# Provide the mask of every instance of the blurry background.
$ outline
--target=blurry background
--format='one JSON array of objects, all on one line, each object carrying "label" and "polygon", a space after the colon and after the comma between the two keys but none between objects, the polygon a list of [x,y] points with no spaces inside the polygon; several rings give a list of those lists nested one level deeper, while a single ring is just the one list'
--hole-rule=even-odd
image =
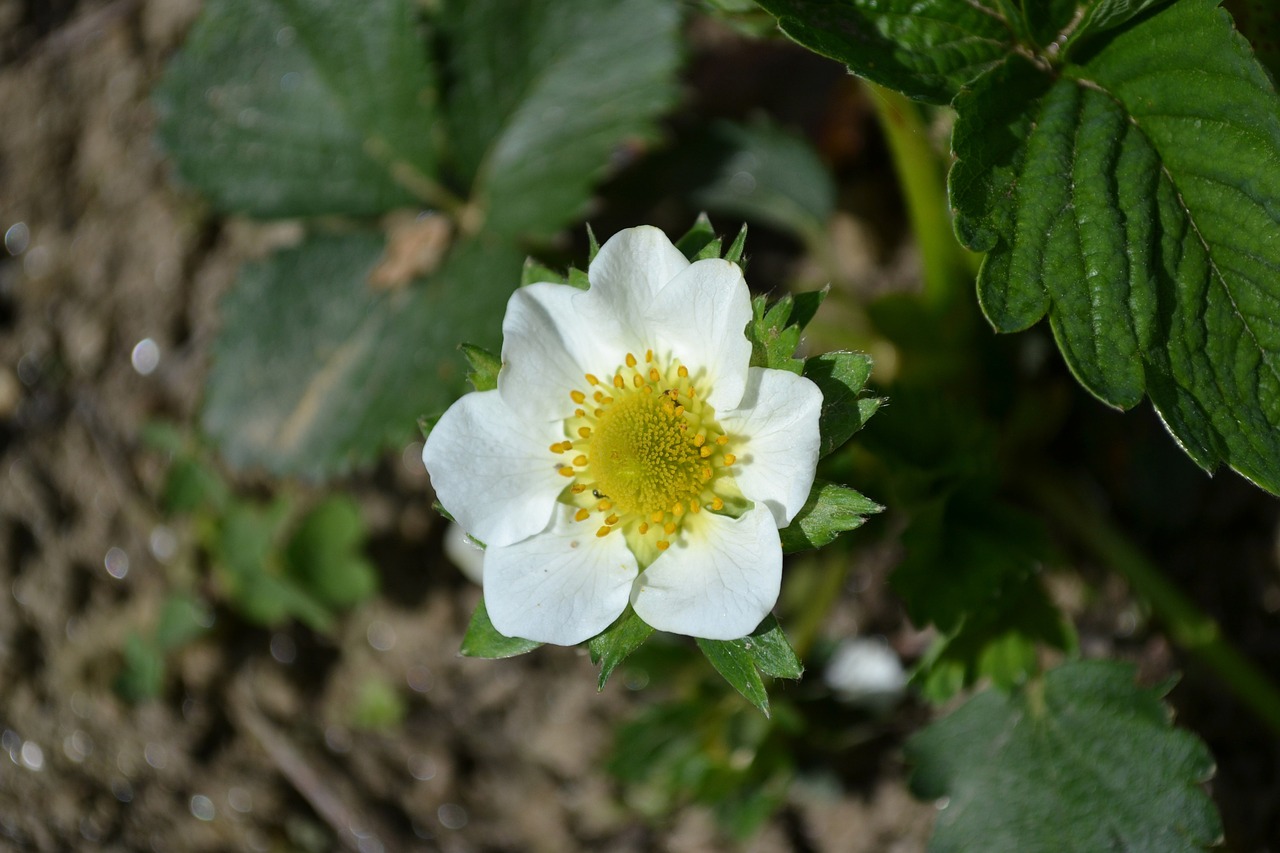
[{"label": "blurry background", "polygon": [[[810,668],[800,685],[776,685],[774,722],[766,724],[679,642],[655,642],[600,693],[584,651],[549,648],[502,663],[460,658],[456,650],[480,591],[448,562],[411,422],[392,426],[397,445],[327,483],[268,476],[234,438],[226,440],[246,463],[229,470],[199,424],[226,295],[242,267],[304,241],[302,224],[222,215],[178,182],[159,142],[151,92],[201,10],[196,0],[0,0],[0,632],[0,845],[19,850],[612,850],[904,851],[924,849],[935,807],[910,798],[900,746],[931,714],[895,668],[920,662],[937,633],[912,624],[887,578],[904,557],[905,506],[927,489],[900,472],[981,468],[983,488],[1022,508],[1036,507],[1034,481],[1063,473],[1209,613],[1263,670],[1280,673],[1280,582],[1277,502],[1228,473],[1208,480],[1183,457],[1146,406],[1122,416],[1089,399],[1067,373],[1043,328],[1000,341],[990,337],[968,289],[941,295],[928,289],[889,147],[876,119],[887,103],[832,64],[773,36],[768,17],[680,4],[678,85],[655,130],[618,144],[585,212],[601,241],[622,227],[651,222],[678,238],[703,209],[726,238],[749,221],[747,278],[758,292],[834,288],[807,337],[808,349],[864,348],[878,359],[874,383],[893,400],[831,472],[889,507],[887,514],[824,553],[792,561],[780,610]],[[1185,671],[1171,698],[1181,721],[1207,740],[1220,766],[1212,788],[1236,851],[1280,844],[1280,747],[1208,672],[1173,649],[1118,577],[1051,526],[1051,556],[1037,582],[1074,622],[1084,655],[1134,660],[1148,684]],[[551,266],[586,265],[586,233],[578,223],[519,243]],[[863,685],[835,691],[823,675],[860,635]],[[916,114],[923,135],[945,150],[947,115]],[[259,413],[234,407],[218,423],[226,436]],[[420,224],[414,210],[379,221],[384,232]],[[929,698],[945,699],[953,673],[921,684]]]}]

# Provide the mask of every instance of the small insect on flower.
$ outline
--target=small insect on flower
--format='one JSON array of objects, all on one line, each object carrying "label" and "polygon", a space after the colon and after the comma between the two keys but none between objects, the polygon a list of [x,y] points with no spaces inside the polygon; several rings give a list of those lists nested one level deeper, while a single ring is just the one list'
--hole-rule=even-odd
[{"label": "small insect on flower", "polygon": [[655,227],[640,227],[618,233],[602,247],[589,268],[589,290],[543,282],[518,289],[507,305],[498,389],[464,395],[443,415],[426,441],[423,458],[438,497],[468,533],[486,543],[483,571],[484,602],[495,629],[509,636],[565,645],[580,643],[605,630],[631,603],[639,617],[656,629],[710,639],[735,639],[752,632],[777,602],[783,556],[778,531],[790,523],[809,495],[818,458],[821,393],[814,383],[790,372],[749,366],[752,349],[744,330],[752,315],[748,288],[738,265],[715,258],[690,263]]}]

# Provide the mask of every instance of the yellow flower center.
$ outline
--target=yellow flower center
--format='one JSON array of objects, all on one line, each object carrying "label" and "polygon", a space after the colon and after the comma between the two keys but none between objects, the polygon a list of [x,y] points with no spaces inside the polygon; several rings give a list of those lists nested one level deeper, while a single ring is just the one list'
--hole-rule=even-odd
[{"label": "yellow flower center", "polygon": [[569,391],[577,409],[565,422],[566,440],[551,445],[550,451],[560,456],[559,473],[572,480],[561,500],[578,508],[575,518],[581,523],[596,518],[598,537],[620,529],[643,568],[680,536],[686,518],[703,511],[722,512],[738,510],[745,503],[730,470],[737,460],[730,451],[732,439],[717,423],[714,408],[702,400],[709,389],[701,372],[693,374],[676,359],[659,359],[649,349],[642,363],[632,354],[603,381],[594,374],[585,374],[583,387]]}]

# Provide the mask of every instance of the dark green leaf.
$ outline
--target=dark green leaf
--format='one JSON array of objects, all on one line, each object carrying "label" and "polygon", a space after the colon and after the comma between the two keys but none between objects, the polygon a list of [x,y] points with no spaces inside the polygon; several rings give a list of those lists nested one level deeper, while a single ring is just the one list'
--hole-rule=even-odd
[{"label": "dark green leaf", "polygon": [[710,211],[765,224],[804,238],[817,239],[825,233],[826,223],[835,206],[835,187],[829,172],[811,145],[803,139],[766,125],[746,126],[718,121],[711,128],[707,142],[717,161],[714,169],[689,191],[692,205]]},{"label": "dark green leaf", "polygon": [[264,262],[246,266],[223,306],[223,333],[215,344],[202,425],[234,466],[261,465],[272,472],[327,477],[373,460],[383,448],[399,446],[412,438],[414,421],[423,411],[441,411],[464,390],[456,346],[461,339],[496,348],[504,303],[518,280],[521,260],[511,249],[478,241],[457,245],[433,277],[388,294],[368,287],[365,277],[378,261],[382,239],[369,233],[315,237]]},{"label": "dark green leaf", "polygon": [[881,398],[867,398],[862,395],[872,370],[872,361],[869,355],[847,352],[831,352],[804,360],[803,375],[815,383],[822,392],[823,400],[819,424],[821,438],[820,455],[826,456],[838,448],[865,424],[868,417],[876,411],[883,402]]},{"label": "dark green leaf", "polygon": [[1221,821],[1201,785],[1212,776],[1214,765],[1208,750],[1192,733],[1170,727],[1170,712],[1161,700],[1164,690],[1137,687],[1131,665],[1102,661],[1068,663],[1010,696],[995,690],[986,691],[908,741],[907,758],[916,765],[911,785],[918,796],[930,800],[948,798],[938,814],[929,850],[1037,853],[1044,851],[1148,850],[1170,853],[1199,851],[1221,840]]},{"label": "dark green leaf", "polygon": [[527,653],[539,647],[543,643],[502,635],[493,627],[482,599],[474,611],[460,649],[463,656],[492,659],[500,659],[512,657]]},{"label": "dark green leaf", "polygon": [[724,255],[724,259],[732,263],[738,264],[745,272],[746,266],[746,262],[743,257],[748,226],[744,223],[738,234]]},{"label": "dark green leaf", "polygon": [[1086,7],[1075,26],[1067,28],[1068,36],[1061,49],[1063,53],[1070,51],[1076,43],[1084,40],[1097,33],[1101,33],[1124,24],[1132,18],[1170,0],[1089,0],[1081,5]]},{"label": "dark green leaf", "polygon": [[497,377],[501,367],[501,359],[486,349],[472,344],[464,343],[460,346],[472,369],[467,377],[476,392],[497,389]]},{"label": "dark green leaf", "polygon": [[226,484],[213,469],[201,461],[193,458],[177,458],[167,473],[160,501],[167,514],[188,514],[203,508],[216,509],[224,506],[229,497],[229,491]]},{"label": "dark green leaf", "polygon": [[448,117],[457,170],[472,186],[473,201],[484,214],[486,228],[503,235],[546,236],[579,216],[593,185],[621,143],[654,136],[653,120],[675,100],[674,76],[678,62],[678,8],[668,0],[534,0],[512,4],[502,0],[469,0],[447,4],[443,24],[450,38],[452,68],[455,79],[449,93]]},{"label": "dark green leaf", "polygon": [[349,497],[336,495],[327,499],[305,516],[290,539],[285,550],[286,576],[332,610],[348,608],[372,596],[378,588],[378,575],[371,563],[362,556],[365,528],[358,505]]},{"label": "dark green leaf", "polygon": [[171,651],[185,645],[204,633],[212,622],[212,616],[203,602],[187,595],[178,594],[170,597],[163,605],[154,633],[154,645],[162,652]]},{"label": "dark green leaf", "polygon": [[717,237],[708,217],[700,212],[692,227],[675,243],[675,247],[691,261],[695,260],[705,248],[713,243],[718,243]]},{"label": "dark green leaf", "polygon": [[793,356],[799,344],[801,327],[787,324],[794,301],[790,295],[786,295],[769,307],[765,296],[761,295],[752,299],[753,319],[747,326],[746,333],[753,346],[751,365],[765,368],[785,370],[798,374],[803,371],[804,363]]},{"label": "dark green leaf", "polygon": [[956,100],[959,117],[953,141],[958,159],[950,180],[958,234],[969,247],[988,251],[979,280],[980,299],[989,319],[1001,332],[1024,329],[1048,312],[1062,354],[1082,384],[1106,403],[1131,408],[1147,394],[1185,451],[1206,470],[1224,462],[1268,490],[1280,493],[1280,279],[1280,241],[1273,239],[1280,222],[1280,98],[1215,0],[1179,0],[1113,31],[1095,52],[1051,78],[1029,62],[1013,58]]},{"label": "dark green leaf", "polygon": [[603,691],[609,677],[619,664],[642,645],[653,632],[653,628],[646,624],[629,606],[624,614],[608,629],[589,641],[588,646],[592,662],[601,666],[598,688]]},{"label": "dark green leaf", "polygon": [[860,527],[869,515],[881,512],[884,508],[851,489],[831,483],[817,480],[812,488],[808,500],[792,520],[789,526],[779,531],[784,552],[789,553],[821,547],[833,541],[839,533]]},{"label": "dark green leaf", "polygon": [[764,675],[776,678],[798,679],[802,676],[804,669],[776,618],[773,614],[769,614],[757,629],[748,637],[730,642],[738,643],[749,652],[757,669]]},{"label": "dark green leaf", "polygon": [[767,692],[750,651],[742,646],[742,641],[726,641],[710,640],[699,638],[697,644],[716,670],[743,696],[767,716],[769,715],[769,704]]},{"label": "dark green leaf", "polygon": [[855,73],[915,98],[947,104],[961,87],[1004,58],[1014,46],[1008,23],[983,4],[959,0],[758,0],[759,4],[779,18],[780,26],[789,37],[815,52],[843,62]]},{"label": "dark green leaf", "polygon": [[208,0],[183,49],[174,58],[156,93],[161,139],[175,159],[179,174],[207,195],[221,209],[265,218],[328,214],[375,215],[432,194],[435,168],[433,99],[435,82],[424,54],[411,0],[375,0],[349,4],[312,0]]}]

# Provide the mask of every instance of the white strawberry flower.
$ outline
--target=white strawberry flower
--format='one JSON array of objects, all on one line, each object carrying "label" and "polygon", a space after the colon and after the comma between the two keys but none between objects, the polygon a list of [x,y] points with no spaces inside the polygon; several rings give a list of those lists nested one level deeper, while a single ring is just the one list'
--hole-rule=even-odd
[{"label": "white strawberry flower", "polygon": [[820,391],[811,381],[790,372],[749,366],[752,349],[744,330],[752,315],[749,292],[739,266],[716,258],[689,263],[658,228],[640,227],[618,233],[601,248],[588,269],[589,290],[542,282],[518,289],[507,305],[498,389],[465,394],[441,417],[426,441],[423,458],[439,500],[470,535],[484,543],[483,593],[490,620],[503,635],[563,645],[575,645],[603,631],[630,605],[655,629],[710,639],[736,639],[752,632],[777,602],[783,556],[778,530],[788,525],[808,498],[819,454]]}]

